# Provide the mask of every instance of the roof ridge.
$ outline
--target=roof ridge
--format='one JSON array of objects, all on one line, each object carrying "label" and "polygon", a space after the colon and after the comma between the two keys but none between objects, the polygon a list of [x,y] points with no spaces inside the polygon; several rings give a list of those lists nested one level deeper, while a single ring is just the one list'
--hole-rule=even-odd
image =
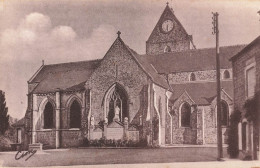
[{"label": "roof ridge", "polygon": [[92,60],[86,60],[80,61],[70,62],[60,63],[50,64],[44,65],[45,67],[48,66],[62,65],[67,64],[72,64],[81,63],[94,62],[98,62],[103,59],[94,59]]},{"label": "roof ridge", "polygon": [[[190,49],[187,50],[175,51],[167,53],[153,54],[150,55],[159,55],[157,56],[161,55],[165,55],[163,56],[170,55],[176,53],[192,52],[197,51],[208,50],[215,49],[215,47],[208,47],[204,48]],[[220,49],[231,47],[242,47],[248,45],[246,44],[239,44],[235,45],[225,46],[220,46]],[[139,56],[145,56],[149,54],[143,54]]]},{"label": "roof ridge", "polygon": [[[176,83],[172,83],[169,85],[179,85],[192,84],[200,84],[211,83],[215,83],[217,82],[213,80],[211,81],[204,81],[190,82]],[[221,81],[221,83],[226,82],[224,83],[229,82],[233,82],[230,80],[226,81],[228,80],[224,81]]]}]

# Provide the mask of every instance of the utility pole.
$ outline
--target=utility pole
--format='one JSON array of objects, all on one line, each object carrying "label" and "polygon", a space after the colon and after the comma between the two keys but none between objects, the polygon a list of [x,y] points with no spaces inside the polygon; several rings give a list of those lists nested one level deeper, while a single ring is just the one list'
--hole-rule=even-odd
[{"label": "utility pole", "polygon": [[219,14],[216,12],[217,13],[212,13],[213,15],[212,20],[213,18],[213,30],[212,34],[214,35],[215,33],[216,37],[216,71],[217,89],[217,135],[218,151],[218,155],[217,160],[220,161],[221,161],[221,158],[223,158],[222,138],[221,118],[221,107],[220,100],[221,102],[220,79],[220,69],[219,52],[219,35],[218,22],[218,18]]},{"label": "utility pole", "polygon": [[[260,148],[260,116],[259,114],[258,116],[258,120],[257,124],[258,126],[258,145]],[[258,103],[259,101],[260,103],[260,93],[255,94],[258,95],[256,97],[258,98],[256,99]],[[260,112],[260,107],[259,103],[258,104],[258,108],[257,106],[258,115]],[[260,159],[260,153],[258,150],[258,157],[257,155],[259,161]],[[259,14],[260,17],[260,9],[257,13]],[[259,90],[258,92],[260,92]],[[259,20],[260,22],[260,19]]]}]

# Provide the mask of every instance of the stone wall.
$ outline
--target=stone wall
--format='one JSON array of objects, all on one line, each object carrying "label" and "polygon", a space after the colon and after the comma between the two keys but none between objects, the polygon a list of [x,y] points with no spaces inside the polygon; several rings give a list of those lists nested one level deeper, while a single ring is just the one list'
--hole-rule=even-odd
[{"label": "stone wall", "polygon": [[165,128],[165,143],[167,144],[171,144],[171,134],[172,136],[171,131],[171,118],[169,113],[166,113]]},{"label": "stone wall", "polygon": [[154,84],[153,87],[155,97],[153,98],[157,99],[153,101],[155,102],[152,102],[155,108],[155,112],[158,113],[159,113],[160,119],[160,123],[159,121],[160,126],[159,129],[160,127],[161,144],[165,144],[165,136],[166,118],[167,113],[166,102],[166,90],[163,88]]},{"label": "stone wall", "polygon": [[[149,54],[157,54],[162,53],[164,52],[164,48],[168,45],[171,49],[171,51],[177,51],[190,49],[190,37],[174,15],[170,8],[166,7],[160,19],[152,32],[146,44],[146,53]],[[170,32],[166,33],[162,31],[162,25],[165,20],[171,20],[173,23],[173,28]]]},{"label": "stone wall", "polygon": [[[82,143],[83,138],[82,138],[80,130],[60,130],[60,139],[61,147],[73,147],[80,146]],[[42,131],[37,131],[36,136],[37,137],[36,141],[37,143],[41,143],[48,148],[55,148],[56,146],[56,131],[54,130],[46,130]]]},{"label": "stone wall", "polygon": [[256,66],[256,90],[259,90],[260,86],[259,78],[260,76],[260,60],[259,55],[260,51],[259,47],[254,47],[249,50],[244,54],[243,54],[236,58],[232,62],[233,71],[234,91],[234,108],[240,110],[243,114],[244,115],[244,111],[243,106],[247,98],[246,97],[246,85],[245,87],[246,81],[245,74],[246,62],[251,59],[254,58],[255,58]]},{"label": "stone wall", "polygon": [[101,62],[99,67],[95,70],[90,78],[86,84],[86,87],[91,90],[91,112],[95,119],[95,125],[98,125],[99,122],[105,120],[104,109],[103,104],[104,106],[104,97],[106,93],[111,86],[116,83],[122,86],[127,93],[128,97],[129,124],[133,119],[138,112],[142,108],[140,104],[141,100],[140,99],[141,92],[143,88],[147,83],[147,76],[144,72],[136,62],[131,55],[129,51],[119,37],[114,43]]},{"label": "stone wall", "polygon": [[81,135],[81,131],[79,130],[62,130],[61,133],[61,138],[60,136],[61,143],[61,147],[77,147],[81,145],[83,141],[83,137]]},{"label": "stone wall", "polygon": [[[204,71],[185,72],[178,72],[169,74],[169,81],[171,84],[178,83],[182,83],[189,82],[190,80],[189,78],[191,73],[194,73],[196,77],[196,81],[215,81],[216,79],[216,71],[214,70],[206,70]],[[232,78],[232,69],[222,69],[220,70],[221,76],[221,80],[231,80]],[[230,73],[230,79],[223,79],[223,75],[226,70]]]},{"label": "stone wall", "polygon": [[159,54],[164,53],[165,47],[168,46],[171,48],[171,51],[179,51],[186,50],[190,48],[190,41],[186,40],[181,41],[175,42],[176,41],[166,42],[151,43],[147,42],[146,44],[147,46],[146,48],[148,56],[150,54]]},{"label": "stone wall", "polygon": [[183,94],[179,99],[174,102],[173,108],[175,112],[173,116],[173,144],[185,144],[183,143],[190,144],[196,144],[197,135],[197,111],[192,107],[191,112],[190,123],[190,127],[182,127],[180,124],[180,111],[181,105],[185,102],[192,106],[194,103],[189,97],[187,94]]},{"label": "stone wall", "polygon": [[55,130],[46,130],[44,131],[37,131],[36,136],[36,142],[39,143],[43,143],[41,144],[45,145],[50,148],[55,148],[56,144],[56,134]]},{"label": "stone wall", "polygon": [[[56,110],[55,94],[51,93],[47,93],[49,94],[37,94],[36,99],[37,97],[36,103],[38,111],[38,112],[34,113],[38,116],[38,119],[36,127],[37,132],[36,137],[37,135],[36,143],[42,143],[47,145],[52,148],[56,147],[55,146],[56,133],[55,132],[56,115],[55,108]],[[61,95],[61,106],[60,119],[61,123],[60,128],[60,139],[61,147],[68,147],[79,146],[82,142],[83,137],[82,135],[82,131],[84,131],[79,129],[77,130],[70,130],[70,104],[71,104],[73,100],[77,100],[81,106],[82,110],[82,118],[84,117],[87,112],[84,107],[85,107],[83,103],[84,96],[84,92],[65,92],[67,93],[62,92]],[[53,117],[54,125],[53,129],[47,129],[47,130],[43,128],[43,113],[45,106],[46,102],[48,102],[48,101],[52,103],[54,109],[53,113]]]},{"label": "stone wall", "polygon": [[128,139],[131,140],[135,141],[139,141],[139,131],[128,131]]}]

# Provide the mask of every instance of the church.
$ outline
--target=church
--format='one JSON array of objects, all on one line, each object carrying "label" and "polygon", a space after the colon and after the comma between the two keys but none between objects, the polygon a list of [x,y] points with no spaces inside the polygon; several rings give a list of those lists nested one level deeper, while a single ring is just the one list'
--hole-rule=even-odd
[{"label": "church", "polygon": [[[128,46],[120,36],[121,32],[117,33],[116,39],[102,59],[58,64],[42,65],[28,81],[28,107],[24,118],[20,120],[16,129],[20,129],[20,141],[26,148],[30,144],[40,143],[53,148],[76,147],[81,146],[84,139],[92,140],[101,138],[112,139],[124,139],[136,141],[144,140],[150,145],[163,146],[177,144],[187,144],[200,145],[217,143],[216,104],[216,83],[215,48],[196,49],[192,39],[175,15],[173,10],[167,4],[152,32],[146,42],[146,54],[140,55]],[[243,45],[220,47],[221,77],[221,109],[222,115],[221,119],[223,139],[226,144],[230,115],[233,109],[233,96],[232,65],[229,59],[243,49]]]}]

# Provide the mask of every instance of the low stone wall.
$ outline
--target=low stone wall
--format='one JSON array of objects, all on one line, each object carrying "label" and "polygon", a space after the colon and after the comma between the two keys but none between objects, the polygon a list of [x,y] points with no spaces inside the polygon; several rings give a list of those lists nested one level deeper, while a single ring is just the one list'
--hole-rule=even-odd
[{"label": "low stone wall", "polygon": [[43,130],[41,131],[37,131],[36,134],[36,142],[38,143],[42,143],[42,144],[47,146],[51,148],[55,148],[56,138],[56,134],[55,130]]},{"label": "low stone wall", "polygon": [[176,128],[178,129],[173,129],[173,144],[196,144],[196,132],[197,134],[196,130],[194,130],[190,128]]},{"label": "low stone wall", "polygon": [[81,135],[81,131],[79,130],[62,130],[61,133],[61,147],[77,147],[81,145],[83,140],[82,136]]},{"label": "low stone wall", "polygon": [[[217,128],[205,128],[204,137],[204,143],[207,144],[217,144]],[[227,140],[228,136],[226,130],[227,132],[227,128],[222,128],[222,142],[223,144],[227,144]]]},{"label": "low stone wall", "polygon": [[[61,147],[76,147],[81,145],[83,140],[82,136],[81,135],[81,131],[79,130],[71,130],[67,129],[69,130],[60,130],[60,143]],[[54,130],[41,130],[36,132],[36,142],[38,143],[42,143],[44,146],[44,148],[56,148],[56,131]]]}]

